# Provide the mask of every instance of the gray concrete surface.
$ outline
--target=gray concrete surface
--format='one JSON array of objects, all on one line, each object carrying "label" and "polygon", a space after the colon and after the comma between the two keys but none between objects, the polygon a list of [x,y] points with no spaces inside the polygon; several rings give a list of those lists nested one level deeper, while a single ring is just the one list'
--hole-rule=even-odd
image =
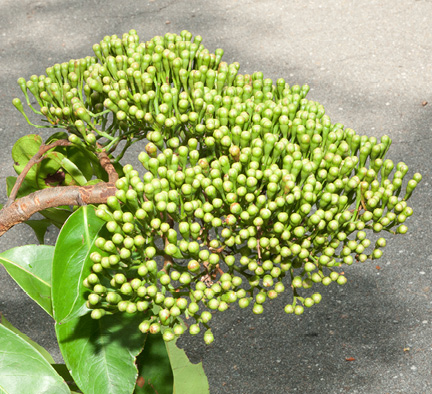
[{"label": "gray concrete surface", "polygon": [[[400,393],[415,394],[432,393],[432,304],[431,289],[432,239],[431,223],[432,109],[432,2],[428,0],[288,1],[229,0],[215,1],[142,1],[80,0],[70,1],[0,0],[0,7],[0,204],[5,202],[5,177],[14,174],[10,152],[15,140],[33,131],[11,104],[11,99],[21,94],[15,79],[41,73],[48,65],[91,54],[91,46],[106,35],[121,34],[134,27],[143,39],[168,32],[180,32],[183,28],[202,36],[210,49],[225,48],[225,61],[240,61],[242,73],[262,70],[269,78],[283,77],[291,83],[309,83],[312,88],[309,97],[322,103],[334,122],[340,122],[362,134],[381,136],[388,133],[394,141],[388,157],[408,164],[411,174],[419,170],[423,175],[423,180],[411,201],[415,214],[408,220],[409,234],[390,241],[382,260],[350,266],[347,270],[348,285],[322,289],[323,302],[300,317],[287,316],[282,312],[283,300],[274,300],[260,317],[236,308],[215,318],[214,330],[216,341],[208,348],[200,338],[186,338],[180,341],[193,361],[203,360],[213,393],[362,393],[371,394]],[[55,341],[52,321],[41,309],[26,298],[15,283],[0,269],[0,310],[14,324],[51,351],[57,360],[62,360]],[[30,230],[21,224],[0,238],[0,250],[37,241]],[[48,237],[54,243],[56,234],[52,232]],[[356,361],[345,361],[352,356]]]}]

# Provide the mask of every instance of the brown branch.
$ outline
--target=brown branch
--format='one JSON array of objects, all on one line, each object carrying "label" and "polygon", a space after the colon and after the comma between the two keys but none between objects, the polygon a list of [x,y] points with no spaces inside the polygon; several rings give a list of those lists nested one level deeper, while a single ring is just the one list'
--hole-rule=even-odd
[{"label": "brown branch", "polygon": [[[11,192],[9,198],[4,207],[10,206],[15,200],[17,194],[25,178],[33,165],[38,163],[45,159],[44,155],[50,150],[58,146],[70,146],[71,144],[68,140],[62,139],[63,140],[58,140],[48,145],[41,145],[38,151],[28,162],[22,171],[19,175]],[[109,182],[114,182],[118,179],[118,175],[107,154],[101,145],[97,144],[98,147],[101,151],[97,153],[98,158],[101,165],[107,173],[109,178]]]},{"label": "brown branch", "polygon": [[[42,146],[36,155],[32,157],[18,178],[13,190],[7,203],[0,212],[0,236],[17,224],[29,219],[33,214],[45,209],[65,205],[76,206],[105,203],[108,197],[115,195],[116,189],[115,182],[119,177],[107,154],[104,149],[97,153],[100,163],[107,173],[109,178],[109,182],[101,182],[94,185],[86,186],[60,186],[42,189],[14,201],[19,187],[32,165],[41,160],[44,153],[56,146],[66,146],[71,144],[66,140],[58,140],[52,144]],[[16,189],[13,196],[14,189]],[[98,148],[102,149],[99,145]]]},{"label": "brown branch", "polygon": [[3,208],[0,212],[0,236],[17,224],[29,219],[33,214],[45,209],[65,205],[70,205],[70,206],[105,203],[109,196],[115,195],[116,189],[114,184],[110,182],[102,182],[89,186],[61,186],[49,188],[37,191],[21,198],[20,198],[7,207]]},{"label": "brown branch", "polygon": [[37,153],[29,160],[24,168],[17,178],[16,182],[11,192],[8,200],[5,205],[6,208],[11,205],[15,199],[19,189],[23,182],[30,169],[36,164],[40,162],[44,159],[44,154],[50,150],[58,146],[68,146],[72,144],[67,140],[61,139],[63,140],[58,140],[48,145],[42,144],[39,149]]},{"label": "brown branch", "polygon": [[107,173],[109,178],[109,182],[114,183],[118,180],[118,174],[106,152],[100,144],[97,144],[97,146],[101,151],[97,153],[98,158],[101,165]]}]

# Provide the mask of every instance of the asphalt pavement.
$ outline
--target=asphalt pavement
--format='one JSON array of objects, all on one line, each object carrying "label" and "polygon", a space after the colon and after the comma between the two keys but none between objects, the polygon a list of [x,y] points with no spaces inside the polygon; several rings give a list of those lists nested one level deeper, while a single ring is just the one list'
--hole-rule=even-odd
[{"label": "asphalt pavement", "polygon": [[[299,317],[289,316],[283,312],[284,300],[278,298],[266,307],[263,315],[256,316],[249,310],[234,309],[216,316],[213,321],[215,342],[207,347],[200,338],[185,337],[180,342],[192,361],[202,361],[209,380],[212,394],[305,393],[432,394],[432,298],[431,294],[432,236],[431,178],[432,158],[432,6],[431,0],[286,1],[252,0],[192,1],[81,0],[69,1],[1,0],[0,8],[0,204],[6,201],[5,178],[14,174],[11,149],[17,138],[30,133],[39,133],[46,138],[50,130],[31,128],[11,104],[13,97],[22,97],[16,79],[42,73],[49,65],[92,54],[92,46],[106,35],[121,34],[135,28],[143,41],[170,31],[178,33],[184,29],[203,36],[205,45],[213,50],[221,46],[225,51],[224,60],[241,64],[240,73],[263,71],[265,76],[274,79],[283,77],[290,83],[308,83],[311,87],[308,97],[324,105],[333,122],[340,122],[362,134],[379,137],[387,133],[394,142],[387,156],[394,161],[404,161],[409,167],[409,175],[419,171],[424,177],[410,201],[415,213],[408,221],[408,235],[390,238],[382,260],[354,265],[346,269],[348,283],[344,286],[321,287],[322,302]],[[27,298],[1,267],[0,272],[0,310],[11,322],[49,350],[57,361],[61,361],[51,318]],[[20,224],[0,238],[0,251],[37,241],[31,230]],[[137,147],[123,162],[136,162]],[[56,232],[49,231],[48,242],[55,242]]]}]

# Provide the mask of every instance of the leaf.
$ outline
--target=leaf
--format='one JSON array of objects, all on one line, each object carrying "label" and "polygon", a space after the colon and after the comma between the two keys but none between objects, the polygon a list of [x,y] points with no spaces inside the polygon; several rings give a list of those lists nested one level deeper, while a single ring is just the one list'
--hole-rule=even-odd
[{"label": "leaf", "polygon": [[58,186],[63,182],[64,176],[62,170],[61,165],[58,161],[50,159],[50,155],[53,151],[51,150],[44,154],[44,159],[39,163],[35,166],[36,170],[36,182],[39,189],[43,189],[49,187]]},{"label": "leaf", "polygon": [[[25,179],[24,179],[18,191],[16,198],[20,198],[34,192],[38,189],[31,183]],[[16,182],[17,177],[10,176],[6,178],[7,195],[9,196],[12,190],[12,189]]]},{"label": "leaf", "polygon": [[52,224],[50,220],[46,219],[42,219],[38,220],[28,220],[23,222],[27,224],[28,225],[33,229],[40,244],[44,244],[44,238],[47,230],[50,225]]},{"label": "leaf", "polygon": [[64,225],[65,222],[72,213],[72,211],[68,208],[70,207],[63,206],[62,207],[58,207],[50,208],[38,212],[41,214],[49,220],[57,227],[60,228]]},{"label": "leaf", "polygon": [[[77,386],[72,377],[66,365],[64,364],[55,364],[53,361],[52,366],[55,370],[65,381],[68,385],[69,389],[74,390],[79,390],[78,386]],[[72,393],[74,392],[76,391],[72,391]]]},{"label": "leaf", "polygon": [[[20,174],[28,162],[38,151],[42,143],[42,139],[39,135],[31,134],[22,137],[16,142],[12,148],[12,157],[15,163],[14,167],[17,174]],[[31,168],[25,178],[31,183],[35,182],[36,176],[36,167]]]},{"label": "leaf", "polygon": [[209,393],[209,385],[201,362],[197,364],[192,364],[189,360],[185,352],[176,346],[177,339],[166,343],[167,352],[169,356],[174,377],[174,387],[173,394],[204,394]]},{"label": "leaf", "polygon": [[[95,154],[82,146],[59,146],[54,149],[54,152],[59,152],[78,167],[87,180],[91,179],[96,172],[96,171],[93,167],[96,163],[101,169],[100,165],[99,160]],[[68,139],[67,135],[62,139]]]},{"label": "leaf", "polygon": [[32,340],[25,334],[12,325],[9,321],[7,321],[3,314],[0,311],[0,323],[11,331],[18,335],[19,336],[24,340],[34,347],[50,364],[54,364],[54,360],[49,352],[44,348]]},{"label": "leaf", "polygon": [[87,186],[94,185],[104,181],[100,179],[93,179],[89,181],[84,185]]},{"label": "leaf", "polygon": [[148,334],[146,340],[144,349],[138,357],[136,361],[139,369],[139,376],[137,380],[137,384],[135,389],[134,394],[172,394],[173,390],[173,375],[170,362],[165,344],[161,334]]},{"label": "leaf", "polygon": [[92,152],[82,147],[70,146],[61,148],[64,149],[64,155],[78,167],[87,180],[91,179],[95,173],[91,163],[97,163],[100,165],[99,161],[96,155]]},{"label": "leaf", "polygon": [[53,151],[45,154],[45,157],[55,162],[58,166],[63,168],[73,179],[78,185],[83,185],[88,181],[76,165],[64,155],[59,152]]},{"label": "leaf", "polygon": [[53,133],[50,137],[46,138],[45,145],[48,145],[58,140],[64,139],[66,140],[68,139],[68,135],[67,133],[63,131]]},{"label": "leaf", "polygon": [[26,293],[31,298],[41,306],[46,312],[52,316],[51,289],[51,268],[54,252],[54,247],[46,245],[27,245],[10,249],[0,254],[0,262],[5,268],[9,274]]},{"label": "leaf", "polygon": [[64,377],[63,378],[66,382],[71,381],[73,381],[73,379],[66,365],[64,364],[55,364],[53,361],[52,366],[60,376]]},{"label": "leaf", "polygon": [[6,179],[6,188],[7,196],[9,196],[12,190],[12,189],[16,182],[17,178],[17,177],[12,176],[8,176]]},{"label": "leaf", "polygon": [[58,322],[64,322],[68,319],[80,316],[88,312],[85,303],[84,293],[86,289],[83,285],[83,280],[89,275],[92,263],[88,256],[97,248],[94,244],[100,230],[105,222],[96,216],[94,207],[90,205],[81,207],[69,217],[60,231],[55,248],[52,273],[53,277],[53,286],[52,291],[54,318]]},{"label": "leaf", "polygon": [[30,344],[22,338],[4,326],[0,324],[0,382],[2,390],[9,394],[34,393],[59,394],[69,394],[70,391],[63,379],[59,376],[46,359]]},{"label": "leaf", "polygon": [[145,336],[139,331],[138,326],[143,318],[141,314],[129,316],[117,313],[113,315],[107,315],[99,320],[94,320],[88,315],[79,317],[62,324],[56,323],[56,333],[61,352],[73,378],[82,391],[88,394],[126,394],[133,393],[138,372],[134,362],[136,357],[142,349]]}]

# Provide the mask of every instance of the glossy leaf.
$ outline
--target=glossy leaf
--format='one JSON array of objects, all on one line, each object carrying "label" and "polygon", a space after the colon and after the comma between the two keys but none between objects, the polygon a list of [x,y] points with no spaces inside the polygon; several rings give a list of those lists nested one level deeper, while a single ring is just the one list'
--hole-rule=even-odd
[{"label": "glossy leaf", "polygon": [[165,342],[160,334],[148,334],[146,340],[144,349],[137,358],[137,363],[139,371],[139,376],[137,380],[137,385],[134,392],[136,394],[172,394],[173,390],[173,375],[170,362],[165,344]]},{"label": "glossy leaf", "polygon": [[41,214],[49,220],[50,220],[52,224],[53,224],[59,228],[61,228],[65,222],[72,213],[72,212],[69,208],[64,206],[65,207],[61,207],[49,208],[39,212]]},{"label": "glossy leaf", "polygon": [[58,164],[58,166],[63,168],[72,178],[76,184],[80,185],[84,185],[87,181],[87,180],[78,167],[70,160],[66,156],[59,152],[53,151],[46,154],[45,153],[45,157],[53,161]]},{"label": "glossy leaf", "polygon": [[79,387],[87,394],[115,394],[119,393],[126,394],[133,393],[138,372],[134,362],[137,355],[142,351],[145,336],[139,331],[138,326],[142,319],[142,315],[138,314],[131,316],[120,314],[106,316],[99,320],[94,320],[88,315],[79,317],[62,324],[56,324],[56,333],[60,349],[72,376]]},{"label": "glossy leaf", "polygon": [[51,287],[51,269],[55,247],[46,245],[26,245],[8,250],[0,254],[0,264],[2,264],[10,275],[24,291],[48,313],[52,316]]},{"label": "glossy leaf", "polygon": [[[64,364],[58,364],[52,363],[52,366],[55,370],[65,381],[67,383],[70,390],[79,390],[78,386],[77,386],[72,377],[66,365]],[[76,391],[72,391],[73,394]]]},{"label": "glossy leaf", "polygon": [[[59,152],[69,160],[75,164],[89,181],[100,169],[104,171],[100,165],[100,163],[96,155],[92,152],[82,146],[59,146],[54,149],[55,152]],[[57,132],[52,135],[46,140],[45,144],[49,144],[58,140],[63,139],[68,140],[68,134],[64,132]]]},{"label": "glossy leaf", "polygon": [[54,152],[51,150],[44,154],[44,159],[35,166],[36,170],[36,181],[38,189],[43,189],[48,187],[52,187],[61,185],[64,179],[64,174],[61,167],[61,163],[57,161],[50,158],[50,155]]},{"label": "glossy leaf", "polygon": [[36,393],[59,394],[69,394],[70,390],[64,381],[51,366],[49,362],[30,344],[22,338],[4,326],[0,324],[0,386],[7,394]]},{"label": "glossy leaf", "polygon": [[56,243],[53,264],[53,287],[52,291],[53,303],[54,317],[57,322],[63,322],[85,314],[88,310],[85,305],[84,293],[86,290],[83,284],[84,278],[90,274],[92,263],[89,257],[90,253],[96,249],[94,242],[98,235],[99,231],[105,222],[96,216],[94,206],[84,206],[79,209],[68,218],[61,230]]},{"label": "glossy leaf", "polygon": [[105,182],[101,179],[93,179],[89,181],[84,185],[87,186],[94,185],[99,183],[101,182]]},{"label": "glossy leaf", "polygon": [[49,137],[46,139],[45,144],[48,145],[58,140],[64,139],[66,140],[68,139],[68,135],[67,133],[63,131],[59,131],[54,133]]},{"label": "glossy leaf", "polygon": [[92,164],[96,164],[100,167],[100,162],[96,155],[92,152],[82,147],[72,146],[62,147],[60,151],[71,161],[78,167],[87,180],[91,179],[95,173]]},{"label": "glossy leaf", "polygon": [[51,364],[53,364],[54,360],[49,352],[44,348],[32,340],[25,334],[19,330],[15,327],[8,321],[6,319],[2,313],[0,313],[0,324],[1,324],[16,334],[31,345],[32,346]]},{"label": "glossy leaf", "polygon": [[[12,157],[14,161],[14,167],[16,172],[20,174],[28,162],[38,151],[42,143],[42,139],[39,135],[31,134],[22,137],[16,142],[12,148]],[[35,167],[31,168],[25,178],[31,183],[35,182],[37,169]]]},{"label": "glossy leaf", "polygon": [[31,227],[35,233],[36,237],[37,237],[40,244],[44,244],[44,240],[46,232],[49,226],[52,224],[50,220],[46,219],[42,219],[38,220],[28,220],[23,223],[25,223]]},{"label": "glossy leaf", "polygon": [[[36,191],[37,189],[34,184],[24,179],[18,191],[16,198],[20,198]],[[6,182],[7,194],[9,196],[11,192],[14,185],[15,185],[17,177],[10,176],[6,178]]]},{"label": "glossy leaf", "polygon": [[189,360],[185,352],[176,345],[177,340],[166,342],[166,346],[170,361],[174,377],[174,387],[173,394],[202,394],[209,393],[209,385],[201,362],[197,364],[192,364]]}]

